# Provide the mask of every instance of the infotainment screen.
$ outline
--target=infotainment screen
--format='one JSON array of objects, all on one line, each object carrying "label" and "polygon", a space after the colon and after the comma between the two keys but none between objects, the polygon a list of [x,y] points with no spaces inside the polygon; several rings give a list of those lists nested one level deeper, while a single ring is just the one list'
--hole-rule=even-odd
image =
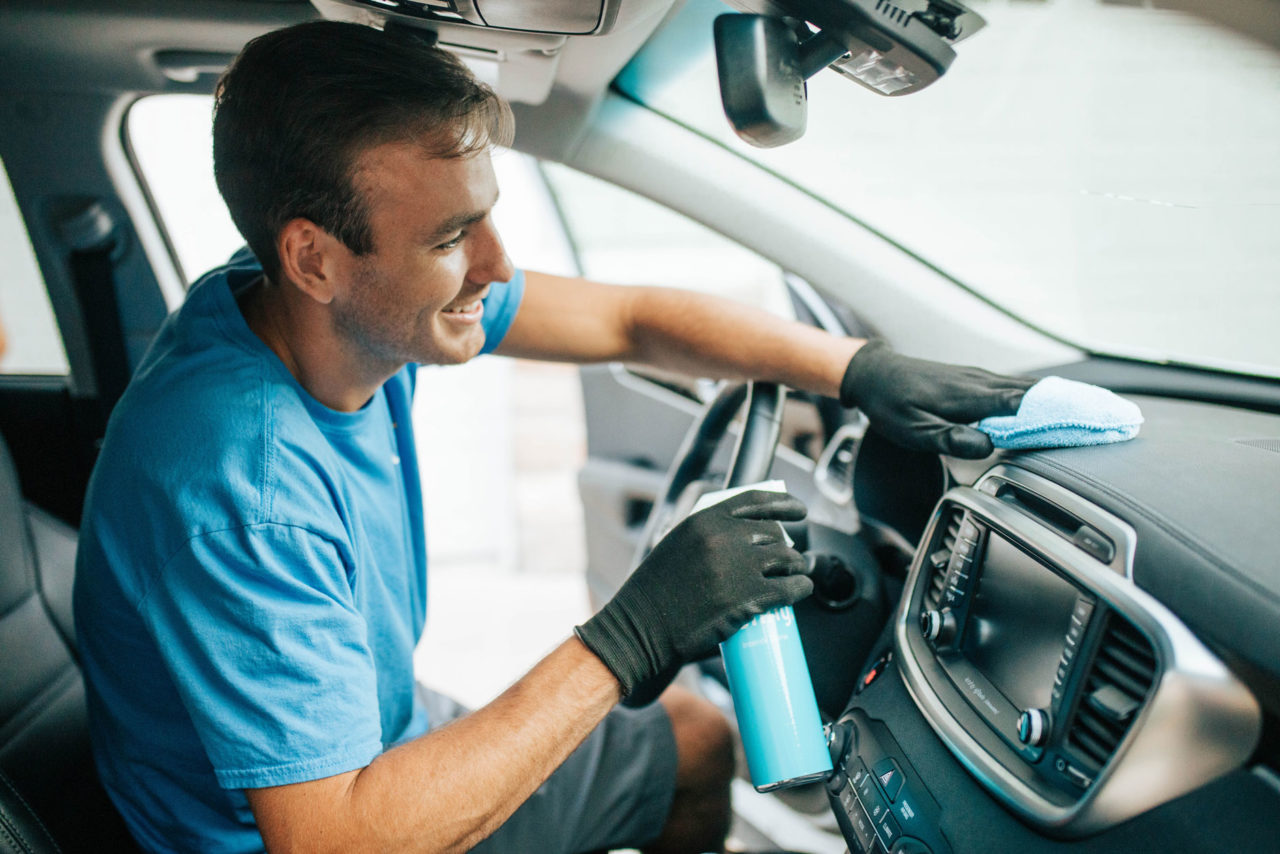
[{"label": "infotainment screen", "polygon": [[1049,707],[1055,675],[1077,595],[1075,587],[992,530],[988,538],[975,597],[971,602],[963,643],[963,655],[1018,708]]}]

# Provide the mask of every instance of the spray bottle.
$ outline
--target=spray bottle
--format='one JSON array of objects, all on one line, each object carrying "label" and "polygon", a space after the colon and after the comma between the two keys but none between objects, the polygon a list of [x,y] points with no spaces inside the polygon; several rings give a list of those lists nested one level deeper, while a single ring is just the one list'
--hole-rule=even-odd
[{"label": "spray bottle", "polygon": [[[833,768],[793,608],[786,606],[758,615],[720,646],[752,782],[758,791],[765,792],[825,779]],[[701,497],[694,509],[699,510],[747,490],[758,489],[780,492],[786,491],[783,482],[774,480],[710,493]]]}]

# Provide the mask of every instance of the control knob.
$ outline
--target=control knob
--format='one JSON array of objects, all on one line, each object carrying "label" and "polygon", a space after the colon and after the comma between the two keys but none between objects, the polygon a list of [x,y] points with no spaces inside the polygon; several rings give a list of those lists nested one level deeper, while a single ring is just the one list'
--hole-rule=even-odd
[{"label": "control knob", "polygon": [[1048,741],[1050,726],[1049,714],[1044,709],[1033,708],[1022,711],[1018,721],[1017,732],[1020,743],[1032,747],[1042,746]]},{"label": "control knob", "polygon": [[954,615],[949,608],[942,609],[927,609],[921,613],[920,622],[921,631],[925,639],[933,642],[938,646],[944,646],[949,644],[955,639],[957,632],[957,623]]}]

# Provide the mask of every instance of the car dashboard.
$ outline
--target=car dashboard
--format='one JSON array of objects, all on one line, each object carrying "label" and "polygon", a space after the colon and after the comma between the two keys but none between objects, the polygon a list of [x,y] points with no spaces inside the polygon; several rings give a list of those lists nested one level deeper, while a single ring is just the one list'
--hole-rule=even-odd
[{"label": "car dashboard", "polygon": [[[982,462],[943,460],[943,470],[879,443],[837,436],[815,470],[813,519],[836,519],[834,483],[851,483],[863,531],[901,530],[901,540],[918,542],[886,627],[870,650],[829,733],[836,770],[826,785],[829,801],[850,852],[939,852],[981,850],[1200,850],[1280,851],[1274,724],[1280,669],[1280,439],[1280,416],[1162,397],[1135,397],[1147,419],[1138,440],[1109,446],[1000,454]],[[817,625],[804,638],[822,701],[829,662],[846,639]],[[929,495],[928,515],[898,499],[875,499],[914,492]]]}]

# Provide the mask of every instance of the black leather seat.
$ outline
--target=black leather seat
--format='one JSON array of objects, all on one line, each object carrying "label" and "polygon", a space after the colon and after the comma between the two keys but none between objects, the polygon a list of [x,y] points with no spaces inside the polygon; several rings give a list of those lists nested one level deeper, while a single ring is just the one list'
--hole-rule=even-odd
[{"label": "black leather seat", "polygon": [[71,592],[76,544],[75,530],[24,501],[7,445],[0,438],[0,854],[46,852],[134,852],[138,850],[98,782],[90,752],[83,681],[75,655],[74,629],[71,618]]}]

